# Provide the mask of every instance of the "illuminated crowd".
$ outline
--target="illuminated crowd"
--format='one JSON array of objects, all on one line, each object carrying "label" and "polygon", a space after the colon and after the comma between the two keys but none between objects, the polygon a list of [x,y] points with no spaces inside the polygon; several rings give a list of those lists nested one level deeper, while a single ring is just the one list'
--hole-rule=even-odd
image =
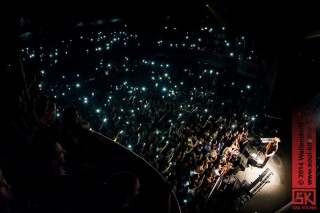
[{"label": "illuminated crowd", "polygon": [[134,152],[148,162],[161,173],[177,197],[180,205],[185,212],[195,210],[200,211],[218,178],[229,165],[230,157],[229,149],[236,148],[240,151],[242,144],[257,126],[262,108],[264,89],[260,82],[255,82],[249,79],[237,78],[232,71],[206,63],[201,60],[168,56],[156,52],[165,49],[168,53],[172,49],[212,52],[228,57],[232,57],[260,65],[261,61],[253,49],[250,49],[250,40],[244,36],[229,37],[225,28],[203,26],[191,32],[184,31],[174,27],[163,27],[160,34],[149,40],[147,46],[143,37],[137,32],[132,32],[124,23],[121,29],[114,30],[92,29],[88,32],[79,27],[74,34],[52,41],[44,39],[36,45],[26,44],[21,50],[22,61],[36,62],[39,73],[25,69],[26,82],[31,76],[35,77],[29,92],[37,106],[36,111],[38,118],[42,125],[49,126],[61,117],[64,108],[71,105],[77,108],[91,129],[104,135]]}]

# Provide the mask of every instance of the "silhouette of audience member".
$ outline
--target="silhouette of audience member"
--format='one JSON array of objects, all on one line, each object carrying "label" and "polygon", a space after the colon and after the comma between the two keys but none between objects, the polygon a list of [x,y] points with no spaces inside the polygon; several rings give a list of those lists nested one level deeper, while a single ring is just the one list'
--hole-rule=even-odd
[{"label": "silhouette of audience member", "polygon": [[62,116],[62,123],[63,127],[69,129],[69,130],[73,130],[77,128],[82,128],[89,129],[90,127],[90,123],[84,120],[79,111],[75,106],[68,106],[64,108]]},{"label": "silhouette of audience member", "polygon": [[41,171],[47,174],[56,175],[66,175],[67,173],[64,167],[65,161],[66,163],[65,156],[66,152],[62,147],[60,143],[54,139],[47,138],[47,139],[41,141],[38,145],[38,150],[40,158],[38,161],[41,165],[40,166]]},{"label": "silhouette of audience member", "polygon": [[67,158],[66,167],[70,172],[76,172],[83,171],[86,166],[89,162],[94,156],[93,149],[96,144],[93,144],[96,142],[94,134],[89,130],[90,124],[86,121],[83,120],[78,109],[73,106],[68,106],[64,108],[61,119],[61,130],[59,133],[59,141],[64,148],[68,154]]},{"label": "silhouette of audience member", "polygon": [[[0,165],[0,212],[3,213],[22,213],[41,212],[41,209],[38,207],[33,205],[33,203],[26,197],[22,195],[24,194],[20,192],[21,188],[20,188],[15,185],[17,183],[8,183],[6,177],[12,179],[10,174],[8,177],[8,171],[9,171],[7,167],[2,165]],[[13,185],[15,187],[10,187]]]},{"label": "silhouette of audience member", "polygon": [[9,213],[13,212],[12,209],[12,205],[11,207],[12,201],[11,186],[7,183],[6,179],[0,167],[0,212],[5,213]]},{"label": "silhouette of audience member", "polygon": [[32,177],[30,184],[33,192],[32,196],[33,202],[45,209],[54,212],[66,212],[71,211],[72,213],[76,207],[72,202],[78,199],[79,192],[75,190],[82,186],[78,180],[79,178],[71,173],[67,172],[65,168],[65,164],[67,161],[65,157],[66,152],[60,143],[56,139],[48,138],[41,138],[35,146],[36,156],[34,165],[36,169]]},{"label": "silhouette of audience member", "polygon": [[102,205],[102,212],[107,213],[138,213],[143,212],[141,206],[138,201],[138,197],[140,189],[140,183],[138,177],[134,173],[126,171],[120,171],[122,172],[113,173],[108,179],[103,188],[102,193],[101,201]]}]

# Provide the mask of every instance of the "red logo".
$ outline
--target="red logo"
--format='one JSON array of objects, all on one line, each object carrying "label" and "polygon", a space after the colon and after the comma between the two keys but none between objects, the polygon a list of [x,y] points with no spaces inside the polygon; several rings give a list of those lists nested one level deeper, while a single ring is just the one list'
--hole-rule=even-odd
[{"label": "red logo", "polygon": [[316,190],[314,189],[292,189],[292,204],[295,205],[316,205]]}]

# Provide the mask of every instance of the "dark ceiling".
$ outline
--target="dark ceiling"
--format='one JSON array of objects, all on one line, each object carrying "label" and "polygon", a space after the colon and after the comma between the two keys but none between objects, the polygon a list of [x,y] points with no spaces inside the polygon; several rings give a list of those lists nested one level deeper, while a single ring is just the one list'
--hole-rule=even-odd
[{"label": "dark ceiling", "polygon": [[266,33],[273,31],[295,33],[310,33],[320,29],[318,21],[320,16],[314,3],[309,2],[305,4],[292,1],[288,3],[274,0],[263,0],[259,1],[249,0],[238,1],[228,0],[187,0],[189,1],[163,0],[150,1],[142,0],[116,0],[112,1],[102,0],[84,0],[80,1],[72,0],[51,0],[47,1],[11,1],[9,6],[7,3],[4,8],[9,7],[9,11],[12,11],[9,16],[13,14],[26,15],[35,21],[42,25],[46,24],[53,25],[66,24],[81,20],[112,18],[122,18],[133,21],[144,23],[155,23],[159,21],[165,20],[169,17],[177,22],[186,24],[205,14],[212,19],[216,18],[208,11],[205,5],[208,4],[212,7],[225,24],[229,25],[238,30],[254,33],[261,30]]}]

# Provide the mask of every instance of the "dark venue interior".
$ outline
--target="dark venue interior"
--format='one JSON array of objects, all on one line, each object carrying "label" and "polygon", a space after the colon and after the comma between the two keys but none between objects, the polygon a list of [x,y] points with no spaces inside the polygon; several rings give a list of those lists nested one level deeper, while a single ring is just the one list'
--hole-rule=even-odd
[{"label": "dark venue interior", "polygon": [[[319,141],[319,128],[320,86],[318,79],[320,68],[320,14],[314,3],[268,1],[192,0],[184,2],[172,1],[90,1],[59,0],[55,1],[18,1],[2,2],[1,7],[6,13],[1,19],[2,33],[1,39],[2,103],[2,138],[0,146],[0,213],[104,213],[108,212],[157,213],[176,213],[251,212],[267,213],[272,212],[291,212],[292,168],[292,109],[297,106],[306,106],[315,112],[316,132],[316,141]],[[123,171],[127,176],[122,183],[111,179]],[[317,184],[319,186],[319,152],[315,160]]]}]

